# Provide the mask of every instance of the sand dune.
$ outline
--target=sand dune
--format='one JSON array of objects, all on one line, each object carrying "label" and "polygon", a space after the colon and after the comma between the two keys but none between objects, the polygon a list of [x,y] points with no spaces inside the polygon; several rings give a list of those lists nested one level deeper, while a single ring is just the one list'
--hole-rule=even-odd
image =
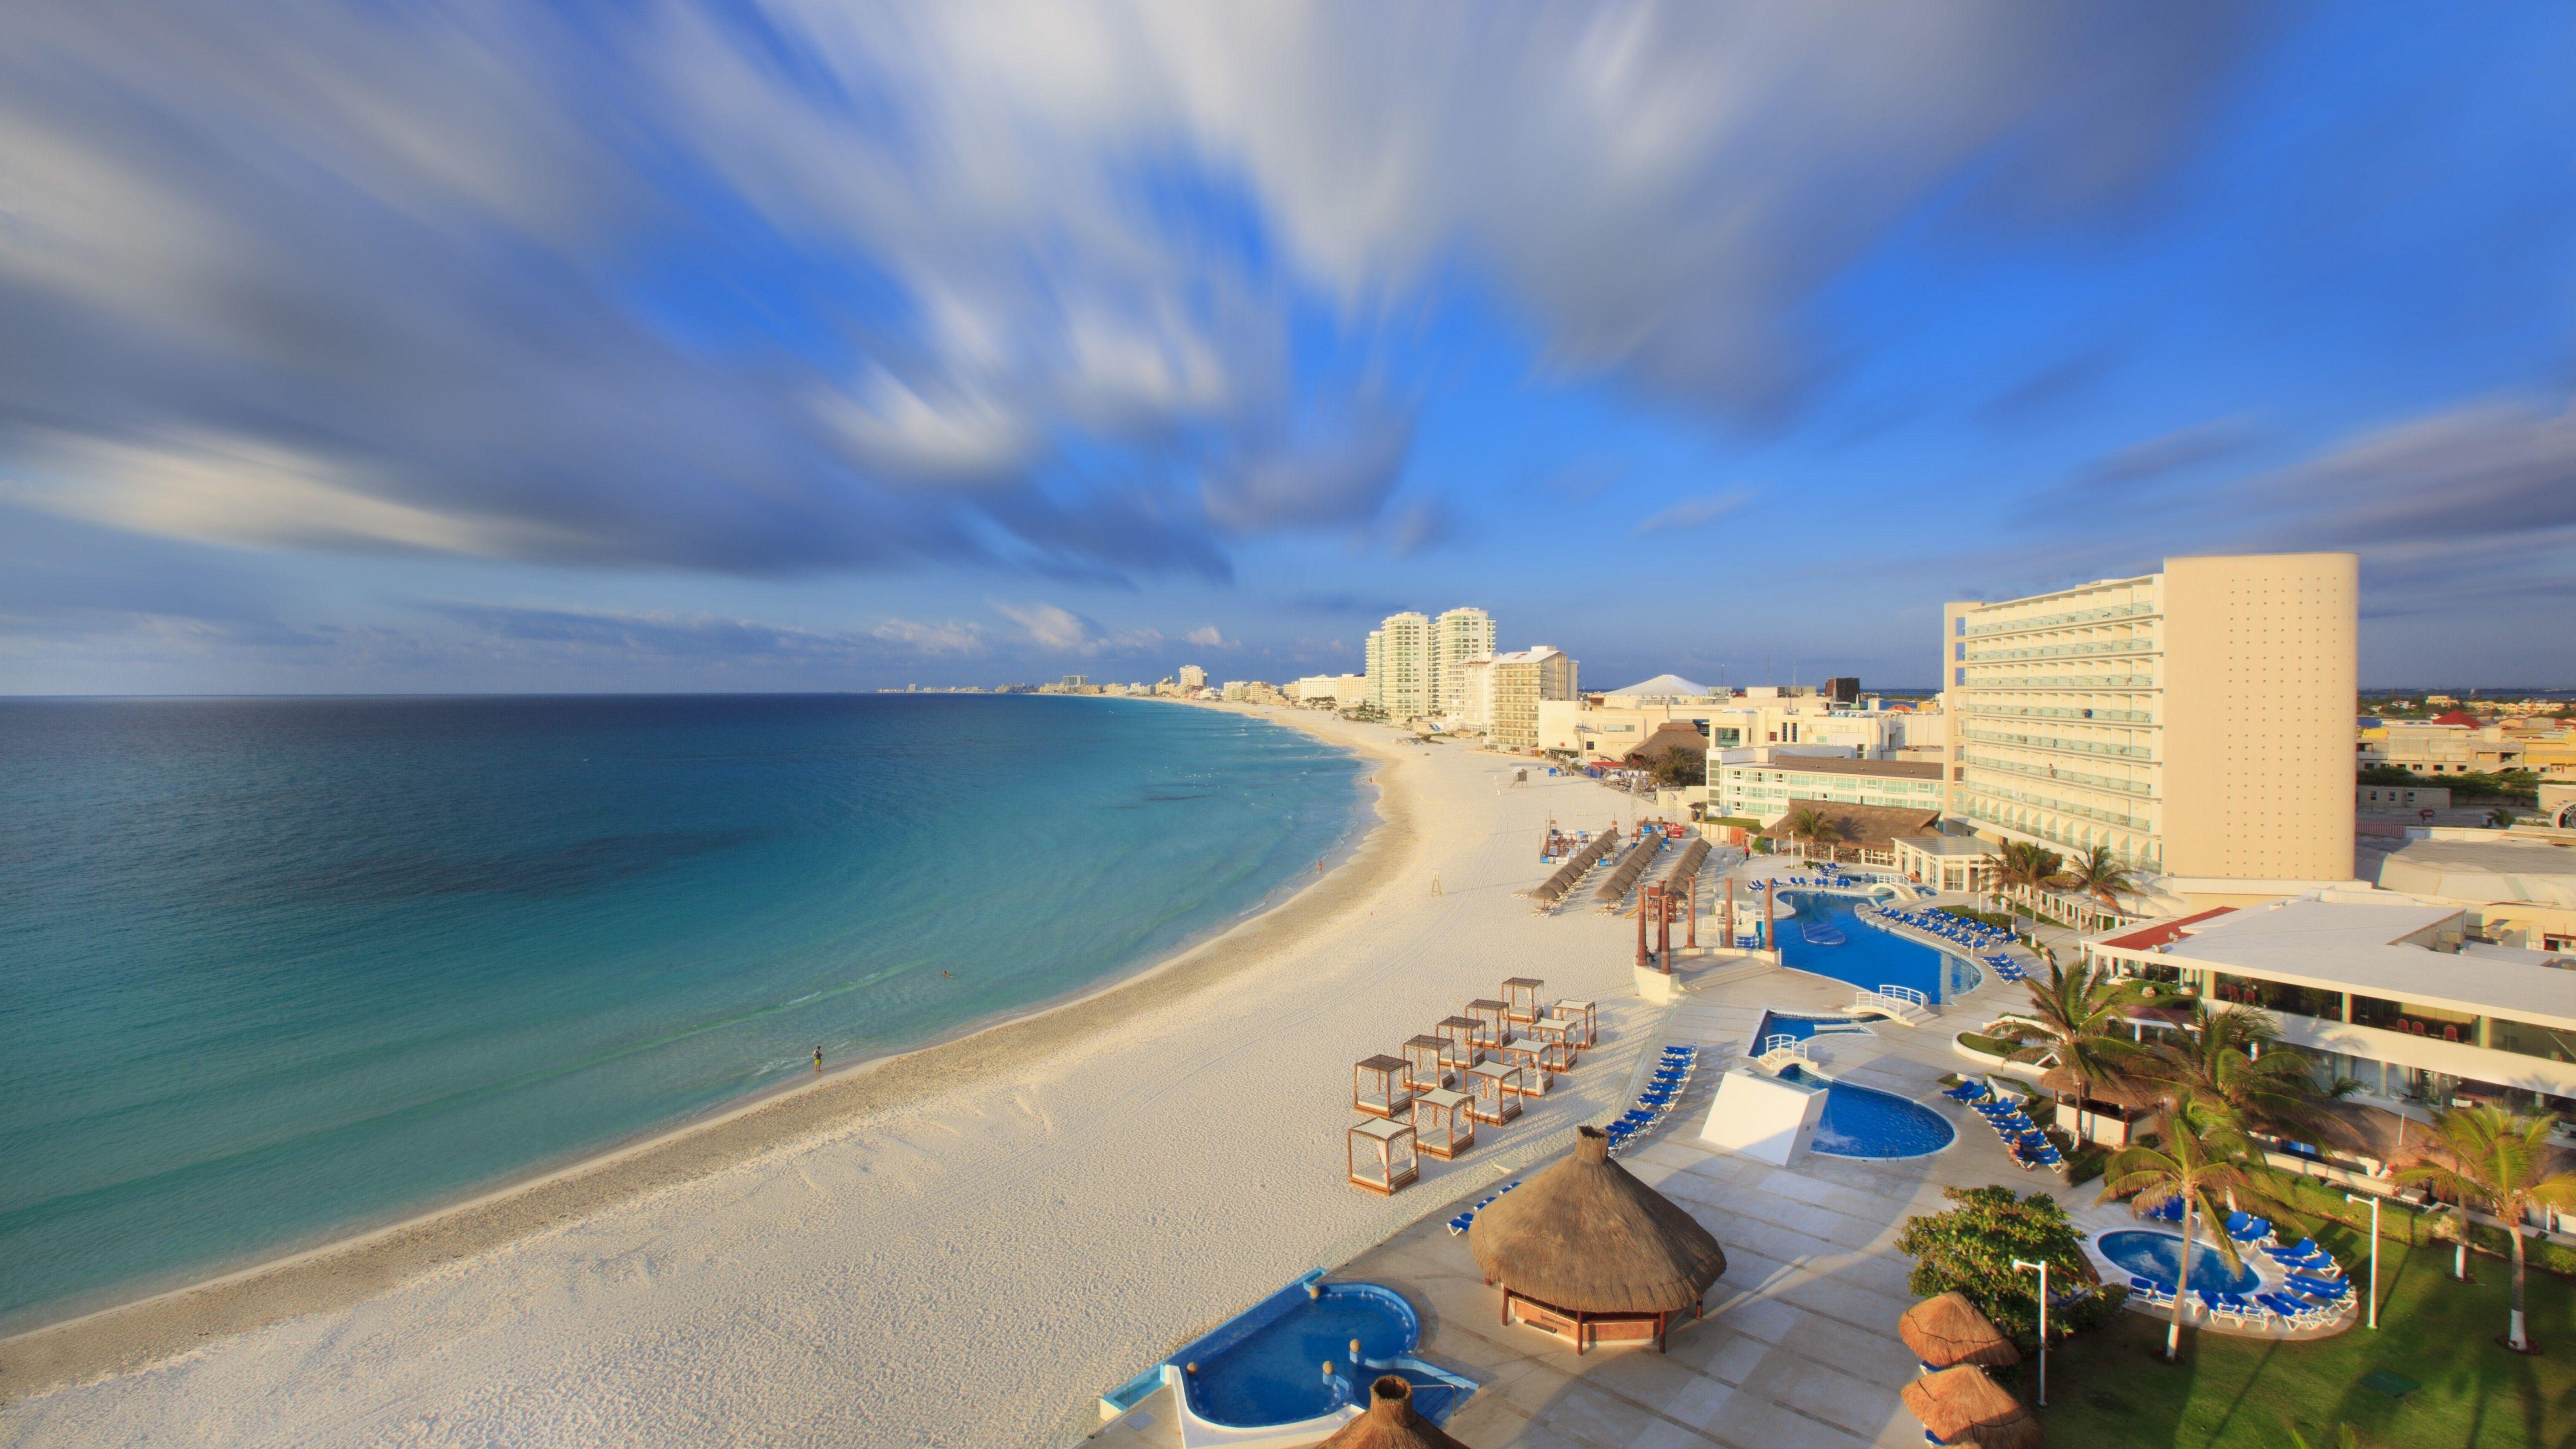
[{"label": "sand dune", "polygon": [[[767,1100],[571,1171],[335,1248],[0,1343],[0,1442],[61,1446],[175,1440],[210,1443],[1063,1445],[1093,1424],[1092,1397],[1208,1324],[1309,1267],[1337,1261],[1508,1168],[1614,1102],[1650,1017],[1628,988],[1628,926],[1585,907],[1538,919],[1516,893],[1544,877],[1534,850],[1548,817],[1585,828],[1634,817],[1626,799],[1569,779],[1509,787],[1510,762],[1453,746],[1410,747],[1390,731],[1301,714],[1296,724],[1380,758],[1381,821],[1354,858],[1281,906],[1163,967],[1077,1002]],[[1428,1163],[1424,1185],[1382,1201],[1341,1182],[1351,1062],[1397,1043],[1514,974],[1602,1001],[1613,1038],[1530,1117],[1457,1165]]]}]

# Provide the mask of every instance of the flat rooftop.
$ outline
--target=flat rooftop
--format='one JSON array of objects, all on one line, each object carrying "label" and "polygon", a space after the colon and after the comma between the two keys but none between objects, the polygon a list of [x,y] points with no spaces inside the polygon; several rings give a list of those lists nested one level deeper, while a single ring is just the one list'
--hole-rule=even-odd
[{"label": "flat rooftop", "polygon": [[[2576,1029],[2576,970],[2482,955],[2441,952],[2405,941],[2458,919],[2459,909],[2405,900],[2373,901],[2354,893],[2327,893],[2231,912],[2187,925],[2159,952],[2169,961],[2324,990],[2339,991]],[[2119,950],[2118,941],[2147,933],[2132,930],[2099,943]]]},{"label": "flat rooftop", "polygon": [[2576,907],[2576,848],[2537,841],[2428,839],[2411,841],[2382,860],[2378,882],[2382,888],[2467,903],[2527,902]]}]

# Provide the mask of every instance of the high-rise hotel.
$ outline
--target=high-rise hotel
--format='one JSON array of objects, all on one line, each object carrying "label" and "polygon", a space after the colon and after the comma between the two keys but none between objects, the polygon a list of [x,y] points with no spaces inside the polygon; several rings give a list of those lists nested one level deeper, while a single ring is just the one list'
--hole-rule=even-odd
[{"label": "high-rise hotel", "polygon": [[1397,721],[1456,712],[1462,695],[1464,668],[1468,660],[1493,656],[1496,636],[1494,621],[1486,611],[1476,608],[1457,608],[1444,612],[1436,621],[1416,611],[1390,615],[1366,638],[1365,663],[1369,702]]},{"label": "high-rise hotel", "polygon": [[2358,560],[2337,553],[2168,558],[2164,571],[2000,602],[1945,605],[1942,672],[1952,736],[1948,813],[1988,839],[2033,841],[2068,855],[2103,844],[2166,893],[2202,906],[2255,902],[2352,877]]}]

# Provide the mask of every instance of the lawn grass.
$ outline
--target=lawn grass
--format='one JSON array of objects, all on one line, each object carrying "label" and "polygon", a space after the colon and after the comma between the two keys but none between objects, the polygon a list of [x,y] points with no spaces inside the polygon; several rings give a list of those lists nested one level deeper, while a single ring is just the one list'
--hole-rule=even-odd
[{"label": "lawn grass", "polygon": [[[2412,1248],[2394,1235],[2382,1241],[2380,1327],[2299,1344],[2184,1331],[2182,1365],[2162,1364],[2165,1317],[2131,1311],[2100,1333],[2055,1348],[2050,1355],[2050,1406],[2040,1414],[2050,1444],[2072,1446],[2153,1446],[2157,1449],[2288,1449],[2292,1423],[2314,1444],[2331,1444],[2335,1425],[2352,1424],[2366,1444],[2398,1449],[2525,1449],[2576,1444],[2576,1284],[2534,1271],[2528,1279],[2529,1333],[2543,1352],[2517,1356],[2499,1345],[2509,1311],[2508,1267],[2473,1257],[2474,1285],[2447,1278],[2452,1256],[2447,1244]],[[2367,1233],[2327,1224],[2315,1234],[2362,1286],[2368,1281]],[[2395,1401],[2359,1384],[2364,1374],[2389,1369],[2421,1385]],[[1998,1376],[2030,1402],[2030,1365]]]}]

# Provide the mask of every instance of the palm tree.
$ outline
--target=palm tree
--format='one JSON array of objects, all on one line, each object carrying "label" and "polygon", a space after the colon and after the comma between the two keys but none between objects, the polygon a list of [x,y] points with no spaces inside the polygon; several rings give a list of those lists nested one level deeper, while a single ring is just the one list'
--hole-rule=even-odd
[{"label": "palm tree", "polygon": [[2433,1126],[2437,1144],[2457,1165],[2427,1160],[2396,1172],[2398,1182],[2427,1185],[2464,1203],[2476,1203],[2501,1220],[2511,1241],[2512,1287],[2508,1345],[2518,1352],[2530,1352],[2525,1332],[2525,1250],[2522,1222],[2535,1205],[2576,1212],[2576,1171],[2552,1171],[2548,1138],[2556,1116],[2521,1117],[2489,1103],[2475,1107],[2442,1112]]},{"label": "palm tree", "polygon": [[2146,1049],[2135,1066],[2135,1076],[2160,1085],[2188,1090],[2207,1109],[2225,1112],[2232,1126],[2243,1132],[2305,1138],[2335,1131],[2335,1120],[2319,1106],[2323,1098],[2350,1090],[2354,1083],[2340,1083],[2338,1092],[2320,1092],[2306,1059],[2291,1050],[2276,1050],[2280,1032],[2276,1019],[2259,1008],[2217,1005],[2199,1001],[2183,1032],[2169,1036]]},{"label": "palm tree", "polygon": [[2510,828],[2518,818],[2517,812],[2509,808],[2499,807],[2490,810],[2486,822],[2489,828],[2502,830]]},{"label": "palm tree", "polygon": [[2061,883],[2093,895],[2106,906],[2117,908],[2116,894],[2132,887],[2132,874],[2107,845],[2094,845],[2068,863],[2058,877]]},{"label": "palm tree", "polygon": [[2058,873],[2062,859],[2058,854],[2030,842],[2007,841],[2000,850],[1996,871],[1996,879],[2004,887],[2026,891],[2035,891]]},{"label": "palm tree", "polygon": [[2035,979],[2025,983],[2032,1003],[2028,1019],[2007,1019],[1993,1028],[1993,1036],[2022,1044],[2012,1055],[2015,1060],[2051,1063],[2077,1080],[2080,1131],[2089,1140],[2089,1109],[2084,1105],[2094,1088],[2127,1079],[2140,1050],[2119,1034],[2127,1019],[2125,1007],[2143,998],[2138,986],[2088,962],[2072,970],[2052,962],[2045,983]]},{"label": "palm tree", "polygon": [[1839,838],[1840,832],[1834,822],[1819,809],[1812,807],[1800,807],[1789,815],[1784,824],[1788,833],[1810,850],[1818,843],[1830,844]]},{"label": "palm tree", "polygon": [[[2104,1170],[2105,1185],[2097,1201],[2123,1197],[2159,1205],[2179,1198],[2183,1204],[2180,1259],[2165,1355],[2169,1362],[2178,1360],[2180,1332],[2190,1291],[2190,1272],[2196,1222],[2204,1218],[2225,1221],[2218,1197],[2253,1183],[2247,1164],[2253,1155],[2249,1144],[2217,1115],[2202,1108],[2185,1089],[2168,1112],[2159,1144],[2132,1144],[2114,1155]],[[2234,1240],[2222,1231],[2216,1234],[2218,1249],[2231,1268],[2242,1266]]]}]

